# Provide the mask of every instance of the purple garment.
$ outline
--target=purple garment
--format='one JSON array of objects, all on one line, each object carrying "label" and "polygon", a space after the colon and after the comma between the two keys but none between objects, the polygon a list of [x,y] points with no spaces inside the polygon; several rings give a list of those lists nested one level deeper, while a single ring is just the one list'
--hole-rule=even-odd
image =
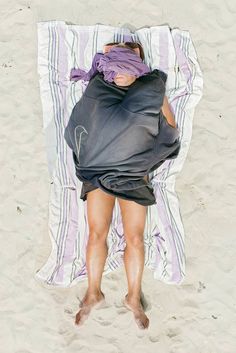
[{"label": "purple garment", "polygon": [[98,53],[94,56],[91,69],[87,72],[81,69],[77,69],[73,68],[70,75],[70,80],[77,81],[82,79],[88,82],[97,72],[103,72],[105,81],[110,82],[114,81],[115,76],[119,73],[126,73],[138,77],[142,76],[151,72],[150,68],[143,62],[140,56],[131,49],[123,47],[114,47],[107,53]]}]

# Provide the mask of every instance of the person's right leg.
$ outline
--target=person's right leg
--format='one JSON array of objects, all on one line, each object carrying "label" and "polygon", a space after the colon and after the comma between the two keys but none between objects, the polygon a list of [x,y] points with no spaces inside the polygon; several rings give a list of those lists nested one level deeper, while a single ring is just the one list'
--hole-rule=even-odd
[{"label": "person's right leg", "polygon": [[88,288],[81,305],[81,310],[77,313],[75,322],[80,325],[88,315],[92,307],[103,300],[104,300],[104,295],[101,290],[101,281],[108,250],[106,241],[112,217],[113,210],[115,202],[115,197],[105,192],[99,188],[89,192],[87,195],[87,211],[89,230],[89,237],[86,250],[86,266],[88,274]]}]

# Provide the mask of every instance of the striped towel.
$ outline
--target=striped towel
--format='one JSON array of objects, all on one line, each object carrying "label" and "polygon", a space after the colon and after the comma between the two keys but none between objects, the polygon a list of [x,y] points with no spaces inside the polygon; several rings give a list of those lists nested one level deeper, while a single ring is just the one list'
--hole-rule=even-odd
[{"label": "striped towel", "polygon": [[[145,266],[152,270],[154,278],[169,284],[180,284],[185,276],[185,258],[184,241],[185,235],[180,213],[178,197],[175,191],[175,178],[182,169],[190,145],[194,110],[202,95],[203,80],[197,57],[189,32],[176,29],[171,29],[167,26],[157,26],[139,29],[133,32],[126,28],[115,27],[100,24],[85,26],[67,24],[63,21],[38,22],[38,68],[43,115],[43,126],[45,134],[51,189],[49,207],[49,233],[52,245],[52,250],[45,264],[36,272],[35,277],[50,285],[65,287],[69,287],[87,278],[86,265],[86,245],[89,237],[87,218],[87,201],[80,200],[81,182],[76,176],[72,154],[64,139],[63,134],[73,108],[82,95],[87,85],[84,81],[72,82],[69,79],[71,68],[76,67],[89,71],[94,54],[102,51],[103,45],[110,42],[139,40],[144,49],[146,63],[152,70],[156,68],[166,72],[168,76],[166,92],[175,115],[180,133],[181,149],[177,159],[167,160],[156,170],[149,175],[154,191],[157,203],[148,207],[144,234],[145,254]],[[107,241],[108,247],[108,254],[104,270],[104,275],[123,265],[124,250],[126,245],[118,200],[116,199]]]}]

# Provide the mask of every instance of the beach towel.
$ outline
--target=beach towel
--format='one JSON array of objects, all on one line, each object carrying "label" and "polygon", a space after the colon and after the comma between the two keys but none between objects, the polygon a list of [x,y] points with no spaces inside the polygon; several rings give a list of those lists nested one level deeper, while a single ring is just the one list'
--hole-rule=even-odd
[{"label": "beach towel", "polygon": [[[177,158],[167,160],[158,168],[149,174],[157,203],[147,207],[147,215],[144,233],[145,257],[145,264],[153,273],[153,278],[169,284],[181,284],[185,277],[185,265],[186,259],[184,243],[185,235],[179,204],[179,200],[175,190],[175,182],[184,164],[191,141],[194,110],[202,95],[203,78],[195,50],[189,32],[170,28],[166,25],[141,28],[133,32],[127,28],[99,24],[88,26],[69,24],[63,21],[38,22],[38,69],[43,116],[43,127],[45,135],[50,187],[49,210],[49,234],[52,246],[50,255],[40,269],[36,271],[35,278],[53,286],[70,287],[87,278],[86,263],[86,246],[89,234],[87,218],[87,202],[80,199],[82,183],[76,176],[72,152],[64,138],[65,129],[74,106],[82,96],[88,83],[83,81],[74,82],[69,80],[71,68],[78,67],[86,71],[90,69],[94,55],[98,52],[102,53],[103,47],[106,43],[138,40],[144,48],[145,62],[152,70],[157,69],[167,73],[166,93],[175,117],[180,134],[181,147]],[[120,209],[117,198],[116,199],[107,240],[108,254],[103,273],[105,275],[124,265],[123,257],[126,244],[124,234]]]}]

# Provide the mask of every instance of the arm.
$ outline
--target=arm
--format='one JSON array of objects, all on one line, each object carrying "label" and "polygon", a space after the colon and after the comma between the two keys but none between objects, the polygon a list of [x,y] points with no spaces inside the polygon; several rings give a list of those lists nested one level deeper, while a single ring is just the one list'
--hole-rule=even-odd
[{"label": "arm", "polygon": [[166,96],[164,98],[162,109],[161,109],[163,114],[167,121],[169,125],[170,125],[176,128],[175,118],[173,113],[172,112],[170,105]]}]

